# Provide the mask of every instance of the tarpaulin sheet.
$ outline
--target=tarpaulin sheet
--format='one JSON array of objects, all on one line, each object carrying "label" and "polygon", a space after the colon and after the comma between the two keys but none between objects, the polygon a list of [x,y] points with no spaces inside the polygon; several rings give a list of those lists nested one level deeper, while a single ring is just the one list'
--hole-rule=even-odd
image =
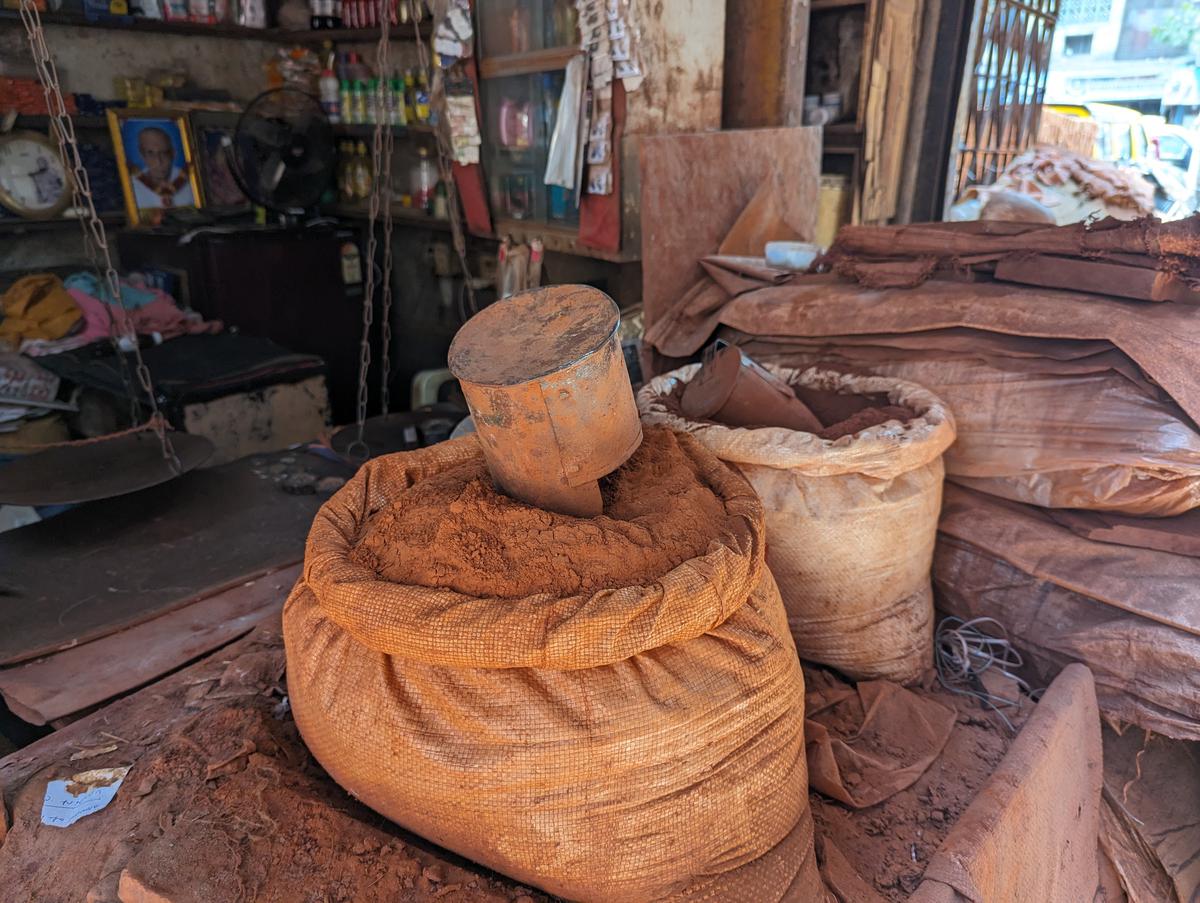
[{"label": "tarpaulin sheet", "polygon": [[1168,303],[1149,304],[1071,292],[997,283],[968,283],[934,280],[914,289],[869,289],[828,276],[803,276],[781,285],[746,291],[734,297],[699,283],[664,317],[647,326],[646,341],[663,355],[684,358],[697,352],[719,326],[728,326],[753,336],[806,337],[924,332],[961,326],[1006,335],[1108,342],[1129,357],[1143,372],[1166,391],[1194,421],[1200,421],[1200,381],[1196,380],[1194,362],[1200,358],[1200,318],[1193,307]]},{"label": "tarpaulin sheet", "polygon": [[1094,672],[1101,710],[1116,720],[1132,723],[1175,738],[1200,740],[1200,558],[1088,540],[1057,524],[1042,510],[947,484],[932,575],[939,604],[946,612],[966,618],[992,616],[1007,628],[1016,646],[1028,654],[1036,679],[1045,684],[1067,663],[1080,660]]}]

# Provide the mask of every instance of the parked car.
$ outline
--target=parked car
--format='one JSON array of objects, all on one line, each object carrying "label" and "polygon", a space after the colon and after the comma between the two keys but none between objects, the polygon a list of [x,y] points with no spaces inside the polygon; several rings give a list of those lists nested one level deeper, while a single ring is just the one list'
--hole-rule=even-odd
[{"label": "parked car", "polygon": [[1148,150],[1146,172],[1157,184],[1160,190],[1156,192],[1156,206],[1163,219],[1176,219],[1192,214],[1200,203],[1200,131],[1181,126],[1163,123],[1147,126]]}]

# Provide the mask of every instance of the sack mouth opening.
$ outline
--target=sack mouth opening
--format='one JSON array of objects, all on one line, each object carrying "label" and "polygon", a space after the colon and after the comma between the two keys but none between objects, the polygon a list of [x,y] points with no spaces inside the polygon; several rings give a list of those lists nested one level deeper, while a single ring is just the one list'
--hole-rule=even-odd
[{"label": "sack mouth opening", "polygon": [[422,459],[430,450],[398,453],[370,461],[317,512],[308,540],[302,579],[324,613],[371,650],[446,666],[494,668],[524,667],[574,669],[614,663],[654,648],[698,637],[722,623],[748,599],[766,567],[763,506],[749,484],[691,437],[680,437],[681,448],[696,467],[697,475],[722,501],[726,518],[706,551],[650,581],[567,596],[543,593],[514,598],[472,596],[454,590],[391,582],[350,557],[369,519],[422,479],[482,454],[474,438],[468,436],[432,466]]}]

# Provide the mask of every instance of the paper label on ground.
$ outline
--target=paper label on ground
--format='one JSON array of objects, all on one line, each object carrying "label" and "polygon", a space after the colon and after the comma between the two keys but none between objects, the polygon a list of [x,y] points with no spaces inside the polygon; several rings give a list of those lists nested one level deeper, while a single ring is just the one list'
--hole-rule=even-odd
[{"label": "paper label on ground", "polygon": [[118,767],[93,770],[79,773],[66,780],[52,780],[47,784],[41,814],[41,823],[55,827],[67,827],[84,817],[104,809],[115,796],[130,768]]}]

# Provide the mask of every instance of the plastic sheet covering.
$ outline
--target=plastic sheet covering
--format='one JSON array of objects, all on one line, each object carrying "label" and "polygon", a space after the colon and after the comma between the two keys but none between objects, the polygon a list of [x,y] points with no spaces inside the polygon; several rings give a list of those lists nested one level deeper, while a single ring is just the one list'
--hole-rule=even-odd
[{"label": "plastic sheet covering", "polygon": [[699,283],[666,316],[648,324],[645,341],[666,357],[687,357],[700,349],[720,325],[758,338],[776,340],[829,338],[854,335],[917,334],[960,327],[1007,337],[1099,342],[1120,353],[1149,380],[1161,387],[1194,422],[1200,422],[1200,386],[1194,362],[1200,358],[1200,317],[1193,306],[1170,303],[1144,304],[1070,292],[994,283],[963,283],[933,280],[915,289],[868,289],[827,277],[797,277],[786,284],[744,291],[732,298],[710,279]]},{"label": "plastic sheet covering", "polygon": [[544,181],[548,185],[556,185],[574,191],[579,170],[580,138],[580,120],[586,71],[586,58],[581,55],[573,57],[568,61],[558,105],[554,128],[551,138]]},{"label": "plastic sheet covering", "polygon": [[1120,732],[1104,724],[1104,783],[1106,812],[1100,841],[1129,891],[1131,903],[1189,903],[1200,898],[1200,776],[1200,744],[1177,740],[1126,726]]},{"label": "plastic sheet covering", "polygon": [[1106,716],[1179,739],[1200,740],[1200,559],[1088,540],[1059,525],[1039,509],[947,485],[932,576],[940,608],[963,619],[989,615],[1004,624],[1033,667],[1035,683],[1048,684],[1066,664],[1079,660],[1094,672],[1100,709]]},{"label": "plastic sheet covering", "polygon": [[940,350],[894,349],[845,345],[834,351],[805,351],[765,357],[766,343],[757,342],[747,351],[791,366],[834,365],[915,382],[936,391],[955,414],[959,438],[945,456],[947,476],[957,482],[998,496],[1045,507],[1086,509],[1158,517],[1181,514],[1200,505],[1200,435],[1177,405],[1154,387],[1124,375],[1114,353],[1067,361],[1026,357],[977,356]]},{"label": "plastic sheet covering", "polygon": [[455,465],[482,461],[474,436],[372,460],[318,511],[307,546],[303,577],[287,601],[283,615],[290,696],[297,724],[308,747],[335,780],[363,802],[414,832],[502,873],[572,900],[822,900],[813,847],[804,750],[804,681],[774,580],[763,564],[764,530],[762,505],[746,482],[685,436],[680,441],[699,478],[723,501],[726,518],[709,550],[650,583],[570,597],[479,598],[447,590],[391,583],[351,560],[350,551],[365,523],[416,483]]},{"label": "plastic sheet covering", "polygon": [[791,384],[845,394],[887,393],[890,403],[909,406],[919,416],[903,425],[894,420],[833,441],[783,428],[746,429],[684,419],[678,403],[684,385],[696,375],[700,365],[692,364],[652,380],[639,392],[638,405],[644,422],[692,434],[721,459],[735,465],[749,479],[766,507],[767,561],[780,586],[793,637],[802,660],[826,664],[855,679],[883,678],[908,682],[932,665],[932,605],[929,572],[943,479],[942,453],[954,440],[955,422],[939,398],[918,385],[889,378],[854,376],[813,369],[768,368]]}]

